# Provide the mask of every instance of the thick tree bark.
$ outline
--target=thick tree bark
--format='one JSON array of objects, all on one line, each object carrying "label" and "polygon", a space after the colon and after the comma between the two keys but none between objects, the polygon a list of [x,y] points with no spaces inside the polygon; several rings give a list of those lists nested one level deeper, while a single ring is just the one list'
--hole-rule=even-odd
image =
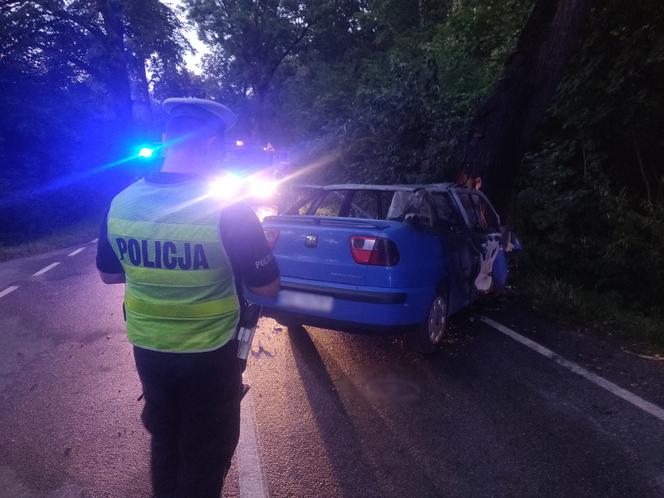
[{"label": "thick tree bark", "polygon": [[105,83],[110,95],[115,115],[119,125],[126,129],[133,129],[133,118],[130,81],[129,77],[127,59],[125,52],[124,39],[123,8],[121,0],[97,0],[97,7],[102,16],[105,33],[105,37],[103,41],[106,58],[105,63]]},{"label": "thick tree bark", "polygon": [[537,0],[529,17],[519,37],[516,48],[508,60],[502,74],[491,95],[482,106],[472,122],[468,133],[457,154],[460,167],[459,180],[474,185],[476,179],[481,178],[482,188],[502,215],[507,214],[519,164],[556,92],[570,57],[583,39],[584,23],[594,0]]},{"label": "thick tree bark", "polygon": [[153,119],[149,88],[149,84],[147,79],[145,62],[146,58],[140,50],[129,39],[126,47],[130,53],[128,56],[130,63],[130,72],[131,76],[130,80],[131,94],[133,109],[133,117],[136,124],[140,127],[146,129],[151,129],[153,125]]}]

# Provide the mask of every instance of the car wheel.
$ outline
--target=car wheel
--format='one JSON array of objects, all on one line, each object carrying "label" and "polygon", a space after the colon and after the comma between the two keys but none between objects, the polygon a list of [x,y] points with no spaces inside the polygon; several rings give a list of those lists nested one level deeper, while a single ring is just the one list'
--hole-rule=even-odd
[{"label": "car wheel", "polygon": [[436,296],[430,306],[427,318],[416,330],[413,335],[415,349],[419,352],[425,354],[430,354],[434,353],[442,341],[446,334],[448,325],[448,301],[446,295],[441,294]]}]

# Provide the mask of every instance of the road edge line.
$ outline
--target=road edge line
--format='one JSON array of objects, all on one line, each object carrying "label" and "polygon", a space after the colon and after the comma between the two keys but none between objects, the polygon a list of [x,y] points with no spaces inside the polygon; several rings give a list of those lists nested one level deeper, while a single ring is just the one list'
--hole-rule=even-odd
[{"label": "road edge line", "polygon": [[87,248],[84,246],[76,249],[69,253],[67,256],[70,257],[76,256],[78,254],[84,251]]},{"label": "road edge line", "polygon": [[237,450],[238,460],[238,467],[240,494],[240,498],[268,498],[267,484],[262,465],[257,437],[256,423],[251,392],[249,392],[244,398],[241,403],[240,432],[240,437]]},{"label": "road edge line", "polygon": [[32,275],[33,277],[36,276],[40,276],[44,274],[57,266],[61,264],[61,262],[55,262],[39,270]]},{"label": "road edge line", "polygon": [[2,298],[10,294],[19,288],[19,286],[11,285],[13,286],[10,286],[1,291],[0,292],[0,298]]},{"label": "road edge line", "polygon": [[664,409],[619,386],[571,361],[567,360],[551,350],[547,348],[503,325],[487,317],[481,316],[480,321],[536,352],[552,360],[558,364],[620,398],[638,408],[646,412],[664,422]]}]

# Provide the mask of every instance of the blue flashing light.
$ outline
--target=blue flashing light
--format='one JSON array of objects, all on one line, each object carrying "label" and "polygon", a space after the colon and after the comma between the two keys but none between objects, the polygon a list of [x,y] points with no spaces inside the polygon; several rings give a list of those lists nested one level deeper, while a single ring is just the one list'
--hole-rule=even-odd
[{"label": "blue flashing light", "polygon": [[143,147],[137,152],[138,157],[145,158],[150,158],[154,155],[155,149],[148,147]]}]

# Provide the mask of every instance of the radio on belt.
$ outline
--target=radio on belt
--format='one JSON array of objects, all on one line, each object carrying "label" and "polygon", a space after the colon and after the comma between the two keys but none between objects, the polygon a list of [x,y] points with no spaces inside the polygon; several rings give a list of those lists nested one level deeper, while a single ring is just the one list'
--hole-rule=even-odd
[{"label": "radio on belt", "polygon": [[252,303],[245,306],[241,312],[240,326],[238,330],[238,348],[237,357],[246,361],[249,353],[255,332],[256,327],[259,319],[261,310],[260,306]]}]

